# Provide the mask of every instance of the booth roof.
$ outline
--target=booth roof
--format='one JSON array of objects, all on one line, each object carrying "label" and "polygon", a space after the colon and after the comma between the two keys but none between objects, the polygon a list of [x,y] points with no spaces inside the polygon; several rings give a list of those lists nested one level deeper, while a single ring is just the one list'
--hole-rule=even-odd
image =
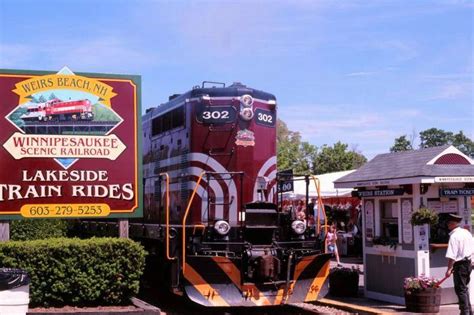
[{"label": "booth roof", "polygon": [[[355,187],[357,182],[374,181],[409,178],[424,177],[474,176],[474,162],[460,151],[454,147],[449,145],[444,146],[434,147],[418,150],[404,151],[378,155],[356,171],[335,181],[335,187]],[[448,155],[455,155],[465,159],[468,164],[434,164],[439,158]]]},{"label": "booth roof", "polygon": [[[350,197],[353,190],[352,188],[338,188],[338,189],[334,187],[334,181],[355,171],[356,170],[351,170],[347,171],[343,171],[323,174],[319,175],[314,175],[319,179],[320,183],[320,189],[322,197]],[[292,195],[291,197],[301,198],[305,196],[306,192],[306,186],[305,182],[304,177],[294,177],[294,189],[293,193],[285,193],[285,195]],[[314,183],[312,179],[310,179],[309,188],[309,198],[317,197],[317,192]]]}]

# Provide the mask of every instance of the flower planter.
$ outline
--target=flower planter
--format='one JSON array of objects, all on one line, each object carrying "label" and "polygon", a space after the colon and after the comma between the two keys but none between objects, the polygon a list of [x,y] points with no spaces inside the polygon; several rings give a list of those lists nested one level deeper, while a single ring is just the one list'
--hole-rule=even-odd
[{"label": "flower planter", "polygon": [[373,245],[373,248],[379,250],[379,251],[390,252],[396,252],[396,248],[394,246],[384,245],[380,245],[376,244],[378,245]]},{"label": "flower planter", "polygon": [[439,311],[441,299],[441,288],[428,288],[423,290],[417,291],[405,291],[405,303],[407,310],[411,312],[430,313],[438,313]]},{"label": "flower planter", "polygon": [[336,268],[330,272],[329,277],[329,293],[334,296],[343,297],[357,296],[359,287],[359,275],[357,270],[352,270],[348,268]]}]

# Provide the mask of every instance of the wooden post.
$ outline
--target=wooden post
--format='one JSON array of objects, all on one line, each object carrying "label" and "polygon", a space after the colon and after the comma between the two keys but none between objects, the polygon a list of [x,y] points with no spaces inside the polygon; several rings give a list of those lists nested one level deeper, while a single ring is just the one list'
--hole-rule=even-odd
[{"label": "wooden post", "polygon": [[9,221],[0,220],[0,242],[10,241],[10,234]]},{"label": "wooden post", "polygon": [[122,238],[129,238],[129,223],[128,219],[118,219],[119,227],[119,237]]}]

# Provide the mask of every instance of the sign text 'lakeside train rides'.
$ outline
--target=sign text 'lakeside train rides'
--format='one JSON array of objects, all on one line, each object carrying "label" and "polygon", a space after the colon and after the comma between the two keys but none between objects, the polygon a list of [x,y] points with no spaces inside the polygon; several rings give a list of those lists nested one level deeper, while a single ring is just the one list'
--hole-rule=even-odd
[{"label": "sign text 'lakeside train rides'", "polygon": [[142,185],[140,139],[141,121],[140,98],[140,76],[74,73],[66,67],[58,72],[0,70],[0,219],[68,217],[142,217]]}]

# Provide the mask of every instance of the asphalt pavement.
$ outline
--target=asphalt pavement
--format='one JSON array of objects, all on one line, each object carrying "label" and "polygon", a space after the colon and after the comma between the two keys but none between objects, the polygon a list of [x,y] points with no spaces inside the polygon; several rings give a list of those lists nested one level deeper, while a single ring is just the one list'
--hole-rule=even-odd
[{"label": "asphalt pavement", "polygon": [[[359,278],[359,291],[357,297],[339,297],[331,296],[329,293],[319,301],[320,304],[338,308],[341,309],[346,310],[352,313],[365,314],[384,314],[388,313],[411,314],[415,314],[406,311],[405,305],[399,305],[371,299],[364,297],[364,267],[362,258],[350,257],[341,257],[341,266],[350,268],[354,267],[360,269]],[[443,314],[450,315],[459,314],[458,304],[450,304],[448,305],[441,305],[439,314]],[[333,258],[331,262],[331,268],[336,267],[336,262]]]}]

